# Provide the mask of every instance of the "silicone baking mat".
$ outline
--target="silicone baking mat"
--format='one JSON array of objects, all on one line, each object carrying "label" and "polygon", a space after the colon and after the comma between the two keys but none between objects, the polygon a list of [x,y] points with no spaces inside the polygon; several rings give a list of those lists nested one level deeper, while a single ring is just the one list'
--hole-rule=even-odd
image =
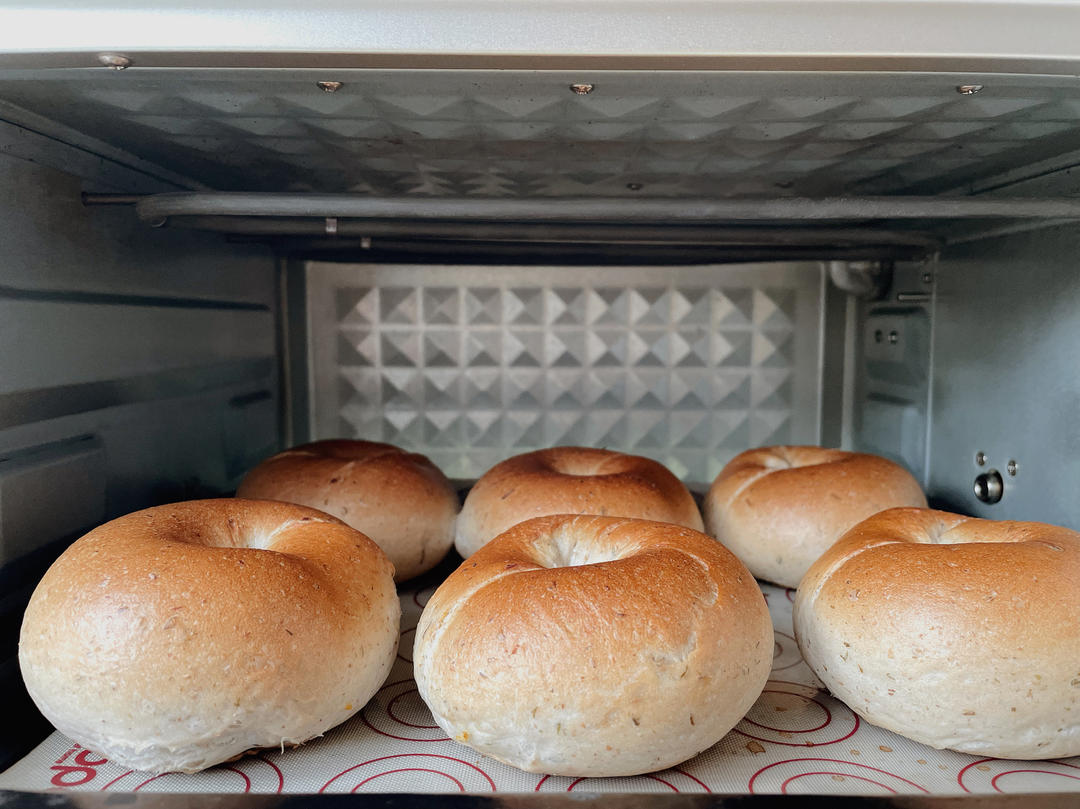
[{"label": "silicone baking mat", "polygon": [[773,670],[765,691],[746,717],[718,745],[674,769],[632,778],[575,778],[530,774],[496,762],[448,739],[435,724],[417,693],[410,660],[416,623],[434,586],[402,591],[403,627],[398,658],[386,684],[357,716],[318,739],[286,752],[270,751],[193,775],[152,775],[123,768],[55,733],[0,777],[1,789],[194,792],[329,793],[366,792],[668,792],[868,794],[951,794],[1003,792],[1080,791],[1080,759],[1023,762],[981,758],[929,748],[866,723],[823,691],[801,657],[792,635],[791,611],[793,591],[762,584],[776,630]]}]

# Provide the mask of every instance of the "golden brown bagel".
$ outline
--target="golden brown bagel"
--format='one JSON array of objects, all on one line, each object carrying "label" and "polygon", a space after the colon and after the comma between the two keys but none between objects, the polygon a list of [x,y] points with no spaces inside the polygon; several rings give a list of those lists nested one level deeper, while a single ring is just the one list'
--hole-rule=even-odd
[{"label": "golden brown bagel", "polygon": [[699,532],[668,523],[608,517],[561,515],[528,520],[503,533],[463,563],[432,596],[417,627],[414,656],[417,687],[439,724],[450,736],[489,756],[528,771],[580,776],[614,776],[649,772],[672,766],[717,743],[759,697],[770,670],[773,651],[772,621],[760,591],[746,568],[719,543]]},{"label": "golden brown bagel", "polygon": [[800,586],[794,604],[794,630],[805,660],[832,692],[870,722],[929,745],[978,755],[1022,759],[1080,756],[1080,533],[1043,523],[984,521],[928,509],[896,509],[882,512],[857,525],[813,565]]},{"label": "golden brown bagel", "polygon": [[788,587],[796,587],[810,565],[850,528],[875,513],[892,507],[926,507],[927,503],[918,482],[901,466],[878,456],[816,447],[778,446],[749,450],[738,455],[726,465],[707,492],[703,506],[706,530],[734,552],[758,578]]},{"label": "golden brown bagel", "polygon": [[668,469],[652,459],[607,450],[576,447],[556,447],[519,455],[499,463],[482,476],[467,496],[457,523],[455,545],[460,555],[466,558],[496,536],[516,524],[534,517],[555,514],[590,514],[627,517],[668,522],[703,531],[701,515],[689,491]]},{"label": "golden brown bagel", "polygon": [[287,501],[316,508],[341,519],[376,542],[394,564],[396,581],[404,581],[430,570],[444,558],[453,541],[453,527],[460,503],[456,491],[440,470],[426,456],[406,452],[389,444],[356,440],[326,440],[298,446],[268,458],[248,473],[238,488],[237,497]]},{"label": "golden brown bagel", "polygon": [[298,744],[327,730],[357,712],[382,684],[396,656],[400,611],[389,562],[373,542],[336,519],[304,507],[275,502],[222,499],[181,503],[142,510],[102,525],[72,544],[47,572],[31,598],[22,626],[19,655],[24,680],[35,703],[62,733],[122,766],[149,771],[198,771],[254,748]]}]

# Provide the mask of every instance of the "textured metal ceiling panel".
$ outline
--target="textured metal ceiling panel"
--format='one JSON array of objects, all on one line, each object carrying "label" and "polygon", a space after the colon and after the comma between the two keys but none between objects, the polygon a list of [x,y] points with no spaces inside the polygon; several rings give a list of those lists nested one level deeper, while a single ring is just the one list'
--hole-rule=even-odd
[{"label": "textured metal ceiling panel", "polygon": [[[136,70],[59,71],[0,76],[0,97],[221,190],[343,192],[386,197],[686,197],[707,198],[938,193],[1034,162],[1080,150],[1080,81],[1045,77],[991,77],[975,95],[957,92],[971,76],[853,73],[604,72],[588,75],[541,71],[408,71]],[[595,89],[579,96],[569,86],[587,80]],[[342,81],[335,93],[321,90],[317,81]]]}]

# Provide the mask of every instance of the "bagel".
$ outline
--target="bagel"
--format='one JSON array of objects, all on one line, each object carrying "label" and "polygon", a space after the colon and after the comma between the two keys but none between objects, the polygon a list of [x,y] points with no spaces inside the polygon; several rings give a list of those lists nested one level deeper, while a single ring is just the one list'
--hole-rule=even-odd
[{"label": "bagel", "polygon": [[927,507],[926,499],[916,479],[898,464],[874,455],[808,446],[778,446],[753,449],[739,454],[726,465],[707,492],[703,507],[706,531],[732,550],[758,578],[794,589],[812,563],[851,527],[877,512],[894,507]]},{"label": "bagel", "polygon": [[453,542],[453,527],[460,503],[457,493],[445,476],[426,456],[406,452],[390,444],[356,440],[326,440],[299,446],[266,459],[247,474],[238,488],[237,497],[285,501],[316,508],[337,517],[375,541],[395,565],[395,581],[406,581],[431,569],[444,558]]},{"label": "bagel", "polygon": [[882,512],[857,525],[811,567],[794,599],[794,631],[805,660],[830,691],[870,722],[930,746],[983,756],[1019,759],[1060,758],[1080,754],[1080,533],[1043,523],[985,521],[927,509],[896,509]]},{"label": "bagel", "polygon": [[253,749],[298,744],[337,725],[359,710],[384,682],[396,655],[400,613],[390,563],[373,542],[338,520],[308,508],[276,502],[224,499],[186,502],[139,511],[104,524],[73,543],[48,570],[31,597],[21,628],[19,660],[26,688],[42,713],[66,736],[122,766],[137,770],[195,772]]},{"label": "bagel", "polygon": [[728,550],[702,533],[668,523],[594,516],[560,515],[533,519],[510,528],[463,563],[432,595],[417,626],[413,668],[418,690],[446,734],[482,753],[523,770],[584,777],[630,775],[668,768],[716,744],[742,717],[760,695],[769,674],[774,649],[770,612],[751,574]]},{"label": "bagel", "polygon": [[627,517],[673,523],[699,531],[704,528],[699,510],[687,488],[663,465],[650,459],[608,450],[577,447],[555,447],[515,456],[496,465],[481,477],[469,492],[457,522],[455,546],[461,556],[467,558],[486,543],[515,524],[534,517],[556,514],[587,514]]}]

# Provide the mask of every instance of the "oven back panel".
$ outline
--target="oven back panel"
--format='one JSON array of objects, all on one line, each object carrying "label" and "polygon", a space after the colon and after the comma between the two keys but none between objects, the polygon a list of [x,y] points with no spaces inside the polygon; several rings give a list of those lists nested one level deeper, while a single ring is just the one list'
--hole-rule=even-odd
[{"label": "oven back panel", "polygon": [[810,262],[682,267],[562,267],[373,265],[311,263],[307,265],[311,434],[318,438],[349,436],[395,443],[429,455],[451,478],[474,479],[508,456],[557,444],[599,446],[653,457],[696,488],[706,487],[736,452],[766,443],[816,443],[821,440],[826,288],[823,264]]}]

